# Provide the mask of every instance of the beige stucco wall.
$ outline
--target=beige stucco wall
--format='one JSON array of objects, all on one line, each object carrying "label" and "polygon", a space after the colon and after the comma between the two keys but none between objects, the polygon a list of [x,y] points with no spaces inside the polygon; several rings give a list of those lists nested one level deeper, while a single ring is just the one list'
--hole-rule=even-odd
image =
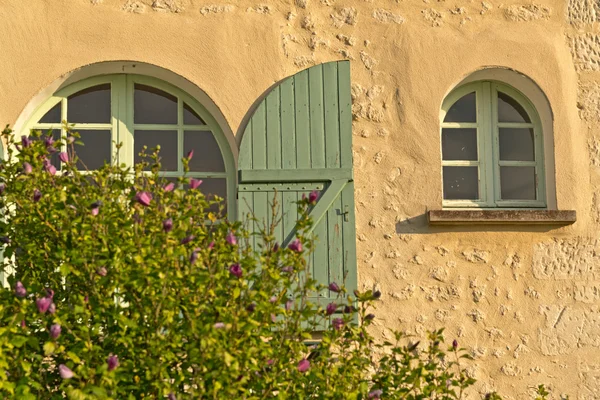
[{"label": "beige stucco wall", "polygon": [[[203,91],[219,114],[232,143],[249,108],[272,84],[312,64],[347,58],[352,60],[355,162],[359,287],[377,287],[384,293],[377,309],[376,335],[384,338],[391,327],[422,335],[427,329],[445,326],[448,339],[457,338],[476,358],[467,371],[478,380],[477,391],[498,390],[509,398],[527,398],[531,387],[541,382],[576,399],[600,398],[600,244],[597,233],[600,217],[600,132],[600,8],[594,0],[485,0],[235,0],[214,2],[199,0],[1,0],[0,11],[0,123],[22,122],[40,94],[67,73],[92,63],[127,60],[155,65],[183,77]],[[496,226],[428,227],[424,212],[441,207],[441,178],[438,110],[445,95],[467,75],[488,65],[510,68],[530,77],[546,95],[553,112],[554,167],[548,170],[549,182],[554,182],[557,208],[577,210],[578,221],[569,227]]]}]

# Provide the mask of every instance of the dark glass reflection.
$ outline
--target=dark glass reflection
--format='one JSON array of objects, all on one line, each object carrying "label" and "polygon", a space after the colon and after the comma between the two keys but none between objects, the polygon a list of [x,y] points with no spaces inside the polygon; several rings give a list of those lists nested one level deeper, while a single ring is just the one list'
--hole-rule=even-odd
[{"label": "dark glass reflection", "polygon": [[442,154],[443,160],[478,160],[477,141],[477,130],[474,128],[442,128]]},{"label": "dark glass reflection", "polygon": [[476,93],[472,92],[462,97],[452,105],[446,114],[444,122],[477,122],[476,110]]},{"label": "dark glass reflection", "polygon": [[501,191],[501,198],[504,200],[536,200],[535,167],[522,167],[502,166],[500,169]]},{"label": "dark glass reflection", "polygon": [[[178,145],[177,131],[145,130],[136,130],[134,133],[134,163],[145,161],[152,163],[152,160],[149,156],[153,153],[153,149],[158,145],[162,146],[159,153],[161,164],[161,170],[166,171],[177,171],[178,167],[178,158],[177,143]],[[139,155],[145,145],[147,148],[145,153],[148,156],[143,158]]]},{"label": "dark glass reflection", "polygon": [[135,84],[134,95],[134,122],[137,124],[177,124],[177,99],[175,96],[156,88],[139,84]]},{"label": "dark glass reflection", "polygon": [[[31,140],[40,140],[44,141],[48,137],[52,137],[53,141],[57,141],[61,139],[61,129],[50,129],[46,130],[34,129],[42,134],[38,137],[30,136]],[[52,165],[58,169],[60,169],[60,160],[58,155],[61,150],[58,144],[54,144],[53,147],[57,150],[49,156]]]},{"label": "dark glass reflection", "polygon": [[504,93],[498,91],[498,122],[514,122],[531,123],[530,118],[525,110],[516,100]]},{"label": "dark glass reflection", "polygon": [[205,125],[205,123],[199,115],[186,103],[184,103],[183,110],[183,112],[184,124],[189,125]]},{"label": "dark glass reflection", "polygon": [[87,88],[68,97],[67,110],[67,119],[69,123],[111,123],[111,95],[110,84],[103,84],[93,87]]},{"label": "dark glass reflection", "polygon": [[209,131],[184,131],[184,155],[188,154],[190,150],[194,149],[194,155],[189,164],[190,171],[197,172],[225,172],[225,168],[223,158],[219,147],[213,134]]},{"label": "dark glass reflection", "polygon": [[61,103],[60,101],[54,106],[40,119],[38,123],[60,123],[61,121]]},{"label": "dark glass reflection", "polygon": [[[220,204],[225,208],[225,213],[227,206],[226,199],[227,197],[227,183],[225,178],[196,178],[202,180],[202,184],[195,190],[200,190],[206,197],[210,201],[215,199],[215,195],[225,199],[223,202],[210,206],[208,211],[217,212]],[[188,185],[185,185],[185,190],[189,189]]]},{"label": "dark glass reflection", "polygon": [[500,160],[511,161],[535,161],[534,142],[534,133],[533,129],[527,128],[499,128],[499,142]]},{"label": "dark glass reflection", "polygon": [[443,166],[443,185],[444,199],[449,200],[475,200],[479,198],[478,185],[478,167],[465,167]]},{"label": "dark glass reflection", "polygon": [[83,170],[87,169],[91,170],[98,169],[103,166],[105,162],[109,163],[111,159],[111,130],[77,130],[84,145],[74,144],[76,154],[79,158],[77,164],[77,168]]}]

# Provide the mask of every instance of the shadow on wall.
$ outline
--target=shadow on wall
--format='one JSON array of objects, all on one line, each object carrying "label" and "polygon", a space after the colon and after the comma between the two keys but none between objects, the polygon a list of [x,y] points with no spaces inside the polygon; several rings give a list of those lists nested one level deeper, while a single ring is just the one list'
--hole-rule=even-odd
[{"label": "shadow on wall", "polygon": [[425,213],[412,217],[397,221],[396,224],[396,234],[434,234],[438,233],[467,232],[519,232],[538,233],[549,232],[560,228],[560,227],[545,225],[490,224],[440,225],[429,225],[427,211]]}]

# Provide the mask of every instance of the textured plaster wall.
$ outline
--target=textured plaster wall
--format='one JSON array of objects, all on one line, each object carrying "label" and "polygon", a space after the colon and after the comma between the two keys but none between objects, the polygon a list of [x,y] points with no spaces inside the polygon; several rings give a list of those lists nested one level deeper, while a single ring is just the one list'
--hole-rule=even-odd
[{"label": "textured plaster wall", "polygon": [[[0,122],[14,124],[31,99],[63,74],[95,62],[125,60],[150,63],[179,74],[203,90],[221,110],[230,132],[237,132],[250,106],[274,83],[313,64],[346,58],[352,61],[355,166],[359,286],[382,290],[374,333],[381,338],[388,337],[390,327],[421,335],[428,329],[446,326],[446,335],[467,347],[476,360],[468,366],[468,373],[479,380],[474,394],[496,389],[513,399],[527,398],[532,386],[543,383],[576,399],[600,399],[600,234],[600,43],[600,0],[579,0],[333,0],[1,0],[0,5]],[[554,170],[546,171],[555,184],[558,209],[577,209],[578,223],[565,228],[508,226],[428,227],[425,210],[441,208],[441,178],[438,110],[445,95],[470,73],[488,65],[515,69],[535,81],[550,101],[554,116]]]}]

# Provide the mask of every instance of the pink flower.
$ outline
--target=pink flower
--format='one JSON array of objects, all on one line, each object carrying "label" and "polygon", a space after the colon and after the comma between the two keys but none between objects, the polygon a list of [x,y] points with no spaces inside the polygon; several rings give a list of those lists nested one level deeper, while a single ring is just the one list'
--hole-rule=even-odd
[{"label": "pink flower", "polygon": [[69,162],[69,158],[68,153],[64,152],[60,152],[62,153],[59,153],[59,158],[63,163],[67,163]]},{"label": "pink flower", "polygon": [[310,367],[310,362],[306,359],[302,359],[298,364],[297,368],[299,372],[303,373],[307,371]]},{"label": "pink flower", "polygon": [[32,141],[28,136],[24,135],[22,135],[21,139],[21,143],[24,149],[25,148],[30,147],[32,143]]},{"label": "pink flower", "polygon": [[313,190],[309,195],[309,197],[308,198],[310,203],[315,203],[319,196],[319,192],[315,190]]},{"label": "pink flower", "polygon": [[289,249],[296,252],[302,252],[302,244],[299,239],[295,239],[295,240],[291,242],[288,246]]},{"label": "pink flower", "polygon": [[26,328],[26,324],[25,320],[21,320],[20,326],[22,327],[20,328],[24,328],[22,329]]},{"label": "pink flower", "polygon": [[99,213],[99,207],[95,207],[97,208],[92,208],[91,213],[93,216],[97,216]]},{"label": "pink flower", "polygon": [[143,192],[138,192],[135,197],[135,200],[140,204],[146,207],[150,205],[152,199],[152,195],[148,192],[142,191]]},{"label": "pink flower", "polygon": [[167,233],[171,231],[173,227],[173,220],[170,218],[169,218],[163,221],[163,229],[165,233]]},{"label": "pink flower", "polygon": [[234,245],[238,244],[237,243],[237,239],[233,232],[228,232],[227,237],[226,235],[226,240],[229,244]]},{"label": "pink flower", "polygon": [[285,307],[286,311],[290,311],[292,309],[293,305],[294,304],[292,300],[287,300],[289,301],[286,301]]},{"label": "pink flower", "polygon": [[73,371],[63,364],[60,364],[58,368],[59,369],[59,373],[62,379],[70,379],[74,377],[74,375]]},{"label": "pink flower", "polygon": [[272,296],[269,300],[270,303],[276,303],[278,301],[278,297],[274,295],[275,296]]},{"label": "pink flower", "polygon": [[57,171],[55,167],[51,164],[49,160],[45,159],[43,163],[44,169],[52,175],[55,175]]},{"label": "pink flower", "polygon": [[170,192],[174,190],[175,186],[176,185],[172,182],[169,182],[169,183],[165,185],[163,189],[164,189],[165,192]]},{"label": "pink flower", "polygon": [[330,291],[334,292],[339,293],[341,290],[337,283],[333,282],[331,282],[328,287]]},{"label": "pink flower", "polygon": [[335,330],[340,330],[344,325],[344,320],[341,318],[336,318],[332,321],[332,325]]},{"label": "pink flower", "polygon": [[56,339],[60,336],[61,332],[61,327],[59,324],[55,324],[51,326],[50,331],[50,335],[52,339]]},{"label": "pink flower", "polygon": [[26,289],[22,283],[23,282],[17,281],[14,288],[16,296],[21,298],[25,297],[27,293]]},{"label": "pink flower", "polygon": [[99,267],[96,272],[99,276],[105,277],[107,274],[107,269],[103,266],[101,267]]},{"label": "pink flower", "polygon": [[211,250],[214,248],[215,244],[215,242],[214,241],[210,241],[212,242],[208,245],[208,249]]},{"label": "pink flower", "polygon": [[187,236],[181,240],[181,244],[185,244],[189,243],[195,239],[195,236],[193,235],[189,235]]},{"label": "pink flower", "polygon": [[0,183],[0,194],[1,196],[4,192],[6,188],[6,184],[4,183]]},{"label": "pink flower", "polygon": [[225,324],[222,322],[218,322],[213,325],[213,328],[217,329],[221,329],[225,328]]},{"label": "pink flower", "polygon": [[34,193],[32,198],[34,202],[38,202],[41,199],[42,195],[41,191],[35,188]]},{"label": "pink flower", "polygon": [[112,371],[118,367],[119,363],[118,356],[114,355],[110,355],[107,360],[108,370],[108,371]]},{"label": "pink flower", "polygon": [[192,159],[194,154],[194,150],[193,149],[189,151],[186,156],[187,159],[190,160]]},{"label": "pink flower", "polygon": [[48,308],[48,312],[51,314],[54,314],[56,312],[56,308],[55,303],[52,302]]},{"label": "pink flower", "polygon": [[190,187],[191,189],[195,189],[198,188],[203,181],[199,179],[191,178],[190,181]]},{"label": "pink flower", "polygon": [[28,162],[24,162],[23,165],[23,171],[25,174],[29,174],[32,173],[32,166]]},{"label": "pink flower", "polygon": [[229,269],[230,274],[238,278],[241,278],[243,274],[243,272],[241,266],[237,263],[232,265],[231,265]]},{"label": "pink flower", "polygon": [[368,397],[369,399],[378,400],[380,399],[383,392],[381,389],[375,389],[377,390],[373,390],[368,393]]},{"label": "pink flower", "polygon": [[333,303],[329,303],[326,307],[326,311],[327,315],[332,315],[337,309],[337,304]]},{"label": "pink flower", "polygon": [[36,305],[38,309],[39,312],[43,314],[47,312],[49,308],[52,303],[52,299],[48,297],[44,297],[36,300]]},{"label": "pink flower", "polygon": [[457,349],[458,347],[458,343],[456,339],[454,339],[452,343],[452,345],[453,349]]},{"label": "pink flower", "polygon": [[198,257],[198,251],[201,249],[197,248],[193,250],[190,256],[190,260],[189,260],[191,264],[193,264],[197,261]]}]

